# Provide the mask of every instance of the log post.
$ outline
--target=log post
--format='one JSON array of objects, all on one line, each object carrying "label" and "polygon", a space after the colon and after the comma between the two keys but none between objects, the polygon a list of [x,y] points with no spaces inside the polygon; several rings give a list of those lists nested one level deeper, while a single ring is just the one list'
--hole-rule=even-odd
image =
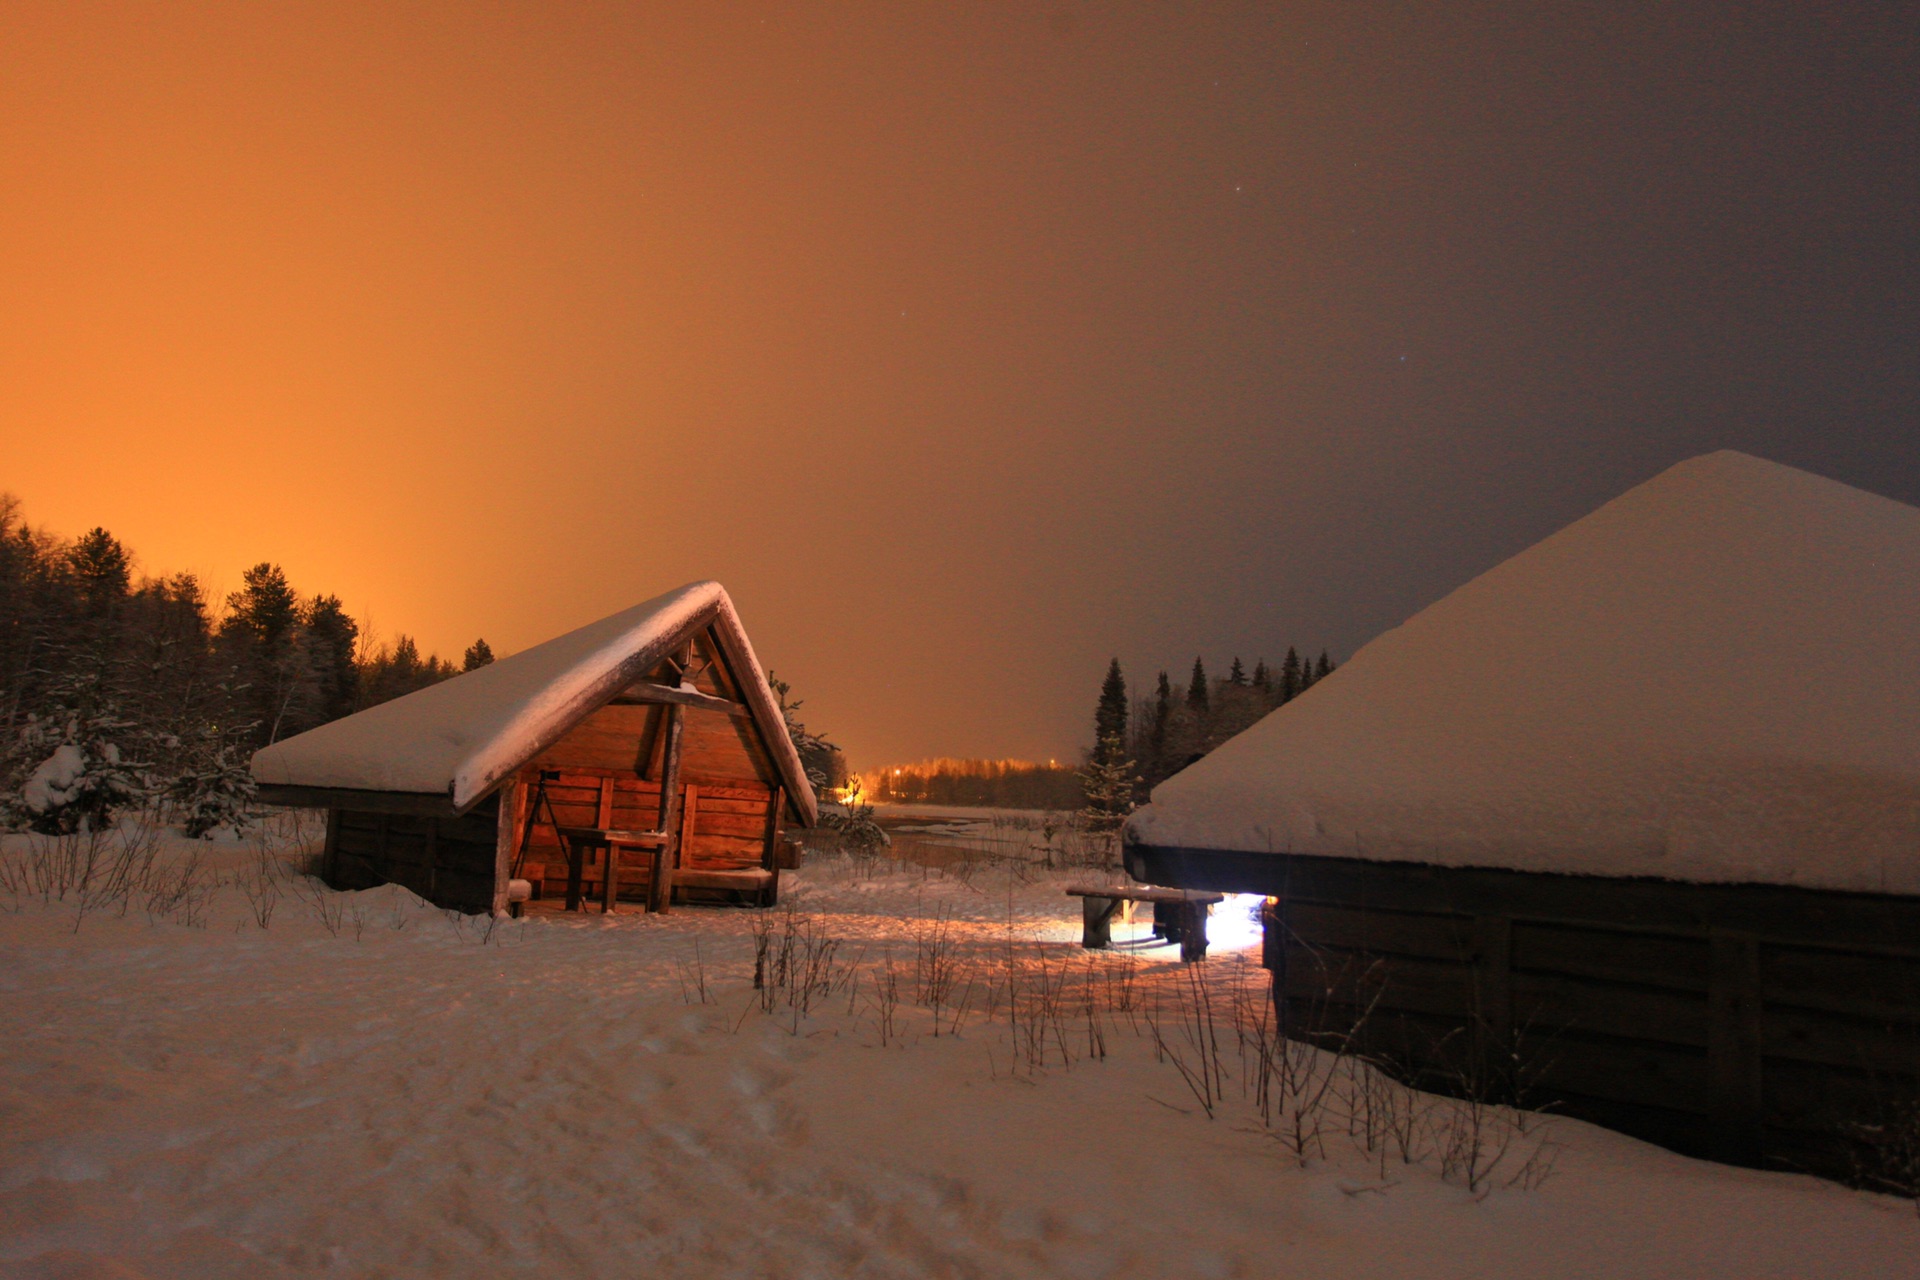
[{"label": "log post", "polygon": [[1262,907],[1262,964],[1270,973],[1270,991],[1274,1009],[1276,1034],[1284,1039],[1287,1034],[1287,938],[1286,899],[1282,897],[1269,897]]},{"label": "log post", "polygon": [[[601,885],[603,914],[614,913],[617,909],[619,848],[609,840],[605,845],[605,858]],[[613,809],[613,780],[611,776],[600,778],[596,820],[596,825],[603,832],[611,830]]]},{"label": "log post", "polygon": [[1121,899],[1100,897],[1090,894],[1082,896],[1083,912],[1083,931],[1082,946],[1086,949],[1105,949],[1111,945],[1111,920],[1120,904]]},{"label": "log post", "polygon": [[664,838],[656,856],[655,871],[649,886],[649,910],[663,914],[670,910],[673,872],[679,853],[681,727],[682,707],[668,703],[665,708],[664,737],[661,774],[658,829]]},{"label": "log post", "polygon": [[509,883],[514,871],[514,861],[519,843],[518,802],[523,788],[516,778],[503,783],[497,791],[496,844],[494,866],[491,912],[496,917],[509,912],[512,906],[509,900]]},{"label": "log post", "polygon": [[1181,958],[1184,963],[1191,963],[1204,960],[1208,946],[1206,927],[1208,904],[1203,902],[1187,900],[1177,904],[1181,933]]}]

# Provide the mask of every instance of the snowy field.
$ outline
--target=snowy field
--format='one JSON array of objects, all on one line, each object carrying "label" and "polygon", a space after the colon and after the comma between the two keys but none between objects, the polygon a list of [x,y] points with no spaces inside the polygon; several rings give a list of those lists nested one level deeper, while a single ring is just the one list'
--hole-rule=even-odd
[{"label": "snowy field", "polygon": [[[1388,1091],[1327,1059],[1277,1049],[1265,1027],[1252,929],[1219,918],[1213,959],[1184,969],[1166,948],[1082,953],[1069,873],[825,861],[785,880],[786,911],[698,909],[489,922],[446,915],[397,888],[334,895],[245,845],[167,842],[124,897],[58,889],[62,870],[8,836],[0,913],[0,979],[12,1018],[0,1061],[0,1275],[29,1278],[551,1276],[1920,1277],[1920,1221],[1911,1205],[1803,1177],[1737,1170],[1686,1159],[1576,1122],[1483,1114],[1474,1130],[1460,1104]],[[167,877],[194,848],[208,856],[195,880]]]}]

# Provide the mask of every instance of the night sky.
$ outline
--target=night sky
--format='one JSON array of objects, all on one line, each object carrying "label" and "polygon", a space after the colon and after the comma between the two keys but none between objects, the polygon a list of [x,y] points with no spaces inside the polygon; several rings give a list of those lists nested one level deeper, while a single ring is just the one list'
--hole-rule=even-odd
[{"label": "night sky", "polygon": [[481,635],[508,652],[700,576],[727,583],[760,650],[861,766],[938,753],[1066,757],[1084,740],[1105,660],[1117,653],[1132,678],[1328,645],[1338,658],[1482,570],[1678,459],[1730,446],[1920,503],[1920,8],[1912,4],[614,5],[43,5],[0,9],[0,474],[35,521],[71,535],[104,523],[158,572],[194,569],[222,590],[258,559],[445,654]]}]

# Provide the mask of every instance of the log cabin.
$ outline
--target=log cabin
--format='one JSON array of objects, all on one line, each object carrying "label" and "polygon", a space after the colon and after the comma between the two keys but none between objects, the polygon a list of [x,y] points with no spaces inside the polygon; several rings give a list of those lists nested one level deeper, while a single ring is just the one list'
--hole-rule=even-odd
[{"label": "log cabin", "polygon": [[335,888],[356,889],[397,882],[437,905],[471,913],[502,913],[521,898],[613,910],[623,901],[665,911],[676,901],[728,901],[770,906],[777,898],[788,824],[811,827],[817,819],[816,801],[779,706],[728,595],[716,581],[694,583],[480,668],[264,748],[250,762],[262,801],[326,811],[322,875]]},{"label": "log cabin", "polygon": [[1265,960],[1287,1034],[1363,1053],[1431,1089],[1546,1105],[1692,1155],[1869,1180],[1888,1143],[1920,1139],[1920,509],[1733,452],[1681,463],[1477,578],[1364,647],[1330,677],[1158,787],[1122,834],[1128,871],[1153,885],[1268,895]]}]

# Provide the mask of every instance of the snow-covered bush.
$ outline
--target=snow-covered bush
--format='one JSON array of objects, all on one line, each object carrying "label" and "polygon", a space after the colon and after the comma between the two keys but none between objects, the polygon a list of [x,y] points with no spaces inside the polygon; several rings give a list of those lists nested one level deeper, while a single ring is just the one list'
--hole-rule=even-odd
[{"label": "snow-covered bush", "polygon": [[251,776],[246,755],[229,743],[219,743],[176,775],[168,787],[168,795],[180,817],[184,834],[195,838],[210,837],[217,828],[228,827],[237,835],[244,833],[253,820],[252,806],[258,790]]},{"label": "snow-covered bush", "polygon": [[76,713],[28,717],[9,753],[11,778],[4,799],[0,799],[0,817],[10,827],[26,827],[47,835],[107,828],[116,810],[144,801],[151,785],[142,765],[129,758],[118,740],[134,726],[108,711],[84,718]]}]

